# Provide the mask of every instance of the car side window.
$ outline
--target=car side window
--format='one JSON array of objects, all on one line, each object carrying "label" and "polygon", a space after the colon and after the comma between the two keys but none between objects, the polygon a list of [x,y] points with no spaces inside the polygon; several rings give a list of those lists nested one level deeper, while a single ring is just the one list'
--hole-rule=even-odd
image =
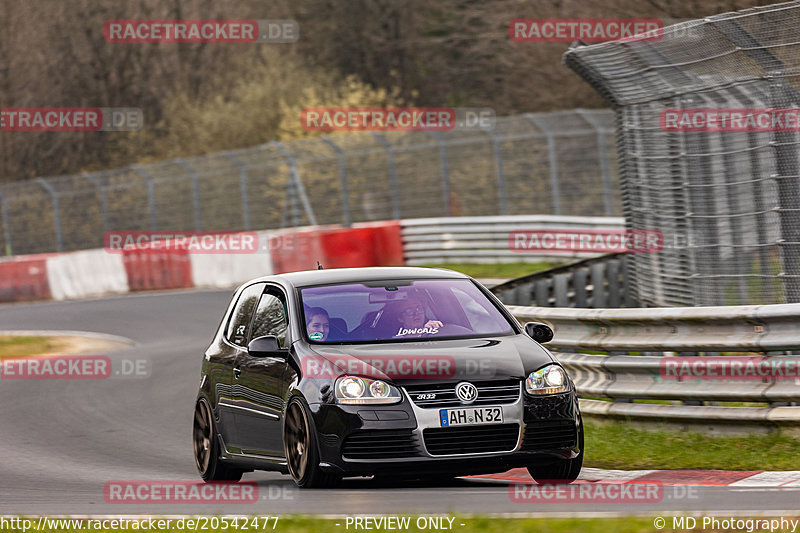
[{"label": "car side window", "polygon": [[253,315],[253,312],[259,299],[265,287],[265,283],[257,283],[246,288],[242,291],[232,312],[226,331],[226,338],[232,343],[241,346],[245,346],[247,338],[247,328]]},{"label": "car side window", "polygon": [[272,335],[277,337],[282,347],[286,347],[286,333],[288,325],[287,309],[285,296],[277,289],[268,288],[266,292],[262,295],[258,304],[251,327],[250,340],[254,339],[261,336]]}]

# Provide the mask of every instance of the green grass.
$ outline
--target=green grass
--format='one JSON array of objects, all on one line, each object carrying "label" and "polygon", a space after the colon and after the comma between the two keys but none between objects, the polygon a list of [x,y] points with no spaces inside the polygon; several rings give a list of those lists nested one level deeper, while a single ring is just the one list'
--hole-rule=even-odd
[{"label": "green grass", "polygon": [[620,422],[598,422],[585,421],[585,466],[610,469],[711,469],[734,470],[800,470],[800,440],[778,434],[739,436],[711,436],[704,433],[638,429]]},{"label": "green grass", "polygon": [[29,356],[41,354],[51,351],[54,347],[52,340],[46,337],[30,336],[0,336],[0,358]]},{"label": "green grass", "polygon": [[536,263],[509,263],[487,264],[458,263],[428,264],[422,266],[433,268],[445,268],[461,272],[475,278],[515,278],[538,272],[559,266],[565,263],[553,262],[538,262]]},{"label": "green grass", "polygon": [[[543,533],[570,533],[574,532],[587,533],[652,533],[657,530],[654,526],[654,520],[657,515],[642,517],[608,518],[523,518],[463,517],[456,515],[437,515],[424,516],[448,516],[455,519],[452,523],[452,530],[461,533],[526,533],[530,532]],[[276,528],[272,529],[274,521],[270,519],[266,528],[235,529],[231,527],[224,531],[231,533],[241,531],[251,533],[261,532],[300,533],[341,533],[345,531],[365,531],[361,529],[355,529],[352,523],[348,529],[344,518],[324,519],[296,516],[279,517]],[[369,530],[376,532],[400,531],[417,532],[445,531],[437,528],[419,529],[416,525],[417,515],[390,515],[394,517],[401,516],[410,516],[410,527],[406,529],[387,529],[379,527]],[[87,529],[67,528],[54,530],[59,532],[78,533]],[[138,531],[134,526],[127,529],[104,529],[101,531]],[[665,531],[673,531],[671,518],[667,517]],[[158,532],[188,531],[188,529],[179,530],[174,528],[159,529]],[[11,532],[23,531],[23,528],[9,527],[3,530]],[[223,529],[214,529],[210,528],[203,531],[214,533],[222,533]],[[39,517],[33,517],[34,527]],[[698,529],[702,523],[699,518],[697,523]]]}]

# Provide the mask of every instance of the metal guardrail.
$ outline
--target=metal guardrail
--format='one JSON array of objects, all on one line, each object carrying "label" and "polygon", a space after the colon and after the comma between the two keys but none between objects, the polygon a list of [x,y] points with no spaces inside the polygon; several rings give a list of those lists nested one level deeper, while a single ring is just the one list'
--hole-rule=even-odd
[{"label": "metal guardrail", "polygon": [[605,308],[634,307],[638,306],[630,287],[626,253],[616,253],[582,260],[507,281],[490,289],[505,305],[551,307]]},{"label": "metal guardrail", "polygon": [[540,321],[550,324],[557,334],[549,346],[564,350],[620,351],[735,352],[758,352],[791,351],[800,349],[800,332],[797,325],[800,320],[800,304],[775,304],[759,306],[724,306],[718,307],[627,309],[572,309],[537,307],[508,307],[521,322]]},{"label": "metal guardrail", "polygon": [[624,219],[615,217],[561,216],[555,215],[514,215],[508,216],[454,217],[406,219],[401,221],[404,253],[407,265],[445,263],[486,263],[539,262],[549,260],[563,261],[576,258],[591,258],[599,255],[590,253],[521,253],[509,247],[509,235],[511,231],[550,229],[624,229]]},{"label": "metal guardrail", "polygon": [[[756,352],[776,363],[784,354],[800,350],[800,304],[775,304],[777,305],[691,308],[610,309],[574,309],[508,306],[519,322],[538,321],[548,323],[555,331],[554,339],[547,345],[570,373],[581,397],[582,413],[591,416],[697,427],[730,429],[742,427],[772,430],[779,427],[797,429],[800,425],[800,380],[769,376],[752,379],[688,379],[667,374],[664,367],[674,353],[695,355],[722,352]],[[764,406],[737,406],[713,405],[718,402],[756,403]],[[608,356],[571,353],[578,350],[612,352]],[[614,352],[662,353],[667,355],[615,355]],[[633,403],[638,400],[661,403]]]}]

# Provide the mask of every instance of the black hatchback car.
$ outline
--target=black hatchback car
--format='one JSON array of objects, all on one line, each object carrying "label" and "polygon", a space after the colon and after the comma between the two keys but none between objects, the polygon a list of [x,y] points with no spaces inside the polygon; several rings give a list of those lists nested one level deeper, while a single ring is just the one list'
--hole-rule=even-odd
[{"label": "black hatchback car", "polygon": [[306,271],[263,277],[243,284],[235,293],[205,355],[194,419],[194,452],[199,473],[205,481],[239,480],[244,472],[258,469],[288,472],[300,487],[330,486],[346,476],[441,477],[500,472],[526,466],[534,479],[570,482],[578,477],[583,461],[583,428],[574,385],[558,362],[540,343],[553,337],[549,327],[531,322],[523,329],[495,297],[472,278],[453,271],[408,267],[388,268],[378,267]]}]

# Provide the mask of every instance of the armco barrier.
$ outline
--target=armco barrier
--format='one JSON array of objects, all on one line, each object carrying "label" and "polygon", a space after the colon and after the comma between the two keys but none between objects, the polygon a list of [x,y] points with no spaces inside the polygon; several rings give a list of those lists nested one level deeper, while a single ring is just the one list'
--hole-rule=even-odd
[{"label": "armco barrier", "polygon": [[605,308],[638,307],[630,288],[627,253],[615,253],[578,261],[507,281],[490,289],[506,305],[549,307]]},{"label": "armco barrier", "polygon": [[[508,306],[519,322],[542,321],[554,328],[555,338],[547,345],[571,375],[581,396],[591,398],[581,400],[582,411],[585,415],[729,430],[739,427],[766,429],[787,428],[794,432],[800,430],[800,393],[797,380],[765,377],[757,380],[678,379],[664,377],[661,366],[676,352],[690,353],[711,352],[757,352],[777,361],[781,356],[774,353],[800,351],[800,304],[779,304],[775,305],[689,308],[609,309],[575,309]],[[590,355],[578,353],[558,352],[588,351],[668,353],[662,356],[618,355]],[[702,405],[717,402],[761,402],[765,407]],[[665,404],[630,403],[635,400],[661,401]],[[699,405],[671,405],[670,400],[695,403]]]},{"label": "armco barrier", "polygon": [[542,321],[551,324],[557,333],[549,345],[557,349],[573,351],[583,350],[602,351],[638,351],[717,352],[721,351],[762,352],[800,350],[800,332],[797,325],[800,320],[800,304],[772,304],[757,306],[734,306],[678,308],[584,309],[508,306],[512,313],[521,321]]},{"label": "armco barrier", "polygon": [[49,299],[51,295],[47,274],[47,259],[51,254],[28,255],[0,261],[0,301],[19,301]]},{"label": "armco barrier", "polygon": [[615,217],[593,217],[542,215],[514,215],[508,216],[456,217],[411,219],[401,220],[403,245],[406,265],[415,265],[445,263],[485,263],[540,262],[544,260],[565,261],[572,259],[597,257],[602,254],[575,252],[548,252],[524,253],[512,250],[509,244],[509,234],[513,231],[540,230],[624,229],[624,219]]}]

